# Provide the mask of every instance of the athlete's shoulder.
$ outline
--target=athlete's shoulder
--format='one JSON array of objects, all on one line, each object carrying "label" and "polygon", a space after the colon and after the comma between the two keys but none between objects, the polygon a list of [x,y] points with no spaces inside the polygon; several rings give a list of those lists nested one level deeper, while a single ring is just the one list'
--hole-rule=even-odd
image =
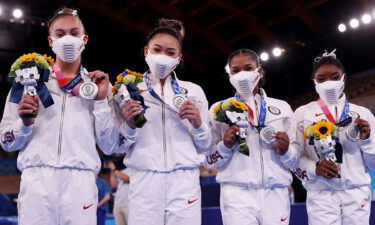
[{"label": "athlete's shoulder", "polygon": [[310,111],[312,109],[316,106],[316,101],[312,101],[312,102],[306,104],[298,107],[295,111],[294,113],[296,114],[300,114],[306,112],[306,111]]}]

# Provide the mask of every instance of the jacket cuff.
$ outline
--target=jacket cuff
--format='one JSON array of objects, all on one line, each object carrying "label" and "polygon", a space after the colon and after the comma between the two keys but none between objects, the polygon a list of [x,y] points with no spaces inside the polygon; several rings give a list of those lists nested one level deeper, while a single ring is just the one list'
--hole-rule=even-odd
[{"label": "jacket cuff", "polygon": [[94,103],[94,111],[98,112],[99,113],[107,111],[110,111],[111,110],[108,103],[108,99],[106,98],[103,100],[95,100]]},{"label": "jacket cuff", "polygon": [[209,128],[207,124],[203,122],[202,122],[201,126],[198,128],[197,129],[193,128],[192,131],[192,135],[194,136],[198,135],[198,136],[207,132],[209,132]]},{"label": "jacket cuff", "polygon": [[370,153],[370,151],[374,151],[374,147],[372,142],[372,138],[371,135],[368,139],[362,140],[363,139],[358,140],[358,144],[361,150],[366,153]]},{"label": "jacket cuff", "polygon": [[120,130],[122,134],[126,137],[130,138],[132,137],[136,137],[138,132],[136,128],[134,129],[129,127],[126,122],[123,122],[120,127]]},{"label": "jacket cuff", "polygon": [[22,134],[27,135],[31,134],[32,133],[32,129],[34,126],[34,124],[29,126],[25,126],[22,121],[23,120],[19,119],[16,122],[16,126],[17,130],[19,130]]},{"label": "jacket cuff", "polygon": [[220,141],[217,146],[218,146],[217,148],[220,154],[223,155],[228,155],[232,154],[234,150],[238,147],[238,146],[237,142],[232,148],[227,148],[224,143],[223,141]]},{"label": "jacket cuff", "polygon": [[315,179],[317,177],[316,172],[316,163],[312,162],[311,163],[310,162],[306,168],[307,169],[306,173],[307,172],[308,179],[311,180]]},{"label": "jacket cuff", "polygon": [[280,158],[282,162],[285,162],[290,160],[297,154],[297,150],[293,148],[290,145],[287,151],[284,155],[280,155]]}]

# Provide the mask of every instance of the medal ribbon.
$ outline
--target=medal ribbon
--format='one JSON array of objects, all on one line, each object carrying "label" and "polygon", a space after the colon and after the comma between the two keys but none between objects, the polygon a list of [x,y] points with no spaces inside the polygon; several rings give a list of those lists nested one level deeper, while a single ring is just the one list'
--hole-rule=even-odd
[{"label": "medal ribbon", "polygon": [[325,103],[320,97],[317,101],[318,104],[321,109],[325,115],[328,120],[332,123],[337,125],[338,126],[343,126],[347,125],[347,123],[351,121],[351,119],[348,115],[349,111],[349,104],[347,100],[345,103],[345,105],[342,113],[338,122],[335,120],[328,107]]},{"label": "medal ribbon", "polygon": [[82,76],[84,75],[86,70],[84,68],[81,64],[80,68],[80,72],[74,77],[72,79],[64,77],[63,73],[57,63],[55,63],[52,68],[55,74],[59,85],[62,90],[66,92],[71,92],[72,89],[83,80]]},{"label": "medal ribbon", "polygon": [[[153,89],[151,86],[151,82],[148,76],[149,76],[148,72],[147,71],[144,75],[146,85],[148,90],[151,95],[152,96],[161,102],[162,104],[167,105]],[[178,82],[177,82],[176,78],[172,76],[171,85],[175,95],[180,94],[182,94],[181,93]]]},{"label": "medal ribbon", "polygon": [[259,96],[261,96],[261,100],[260,111],[258,119],[258,125],[255,125],[254,118],[254,113],[250,106],[245,103],[238,93],[236,93],[235,97],[237,100],[242,102],[246,104],[249,110],[248,109],[248,113],[250,118],[250,124],[254,127],[259,131],[263,128],[265,127],[266,113],[266,102],[262,94]]}]

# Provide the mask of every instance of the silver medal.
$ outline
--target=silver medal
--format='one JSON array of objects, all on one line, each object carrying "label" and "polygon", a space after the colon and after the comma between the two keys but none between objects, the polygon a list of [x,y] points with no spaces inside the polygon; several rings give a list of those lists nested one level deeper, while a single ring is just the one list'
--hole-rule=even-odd
[{"label": "silver medal", "polygon": [[260,132],[260,137],[263,142],[267,144],[271,144],[275,142],[275,140],[276,130],[272,127],[267,126],[263,128],[262,128]]},{"label": "silver medal", "polygon": [[178,109],[182,106],[187,99],[186,95],[182,94],[178,94],[174,96],[173,101],[173,105]]},{"label": "silver medal", "polygon": [[360,132],[358,128],[355,124],[356,123],[353,123],[349,125],[346,129],[346,135],[348,139],[349,140],[353,142],[355,142],[359,140],[360,136]]},{"label": "silver medal", "polygon": [[95,99],[98,93],[98,87],[94,82],[90,81],[86,81],[80,86],[79,91],[79,93],[81,97],[87,100],[91,100]]}]

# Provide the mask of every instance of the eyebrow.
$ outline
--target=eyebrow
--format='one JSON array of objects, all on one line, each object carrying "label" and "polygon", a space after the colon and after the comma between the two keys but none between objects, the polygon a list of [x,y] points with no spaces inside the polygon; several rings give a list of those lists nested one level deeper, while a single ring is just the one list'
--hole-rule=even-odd
[{"label": "eyebrow", "polygon": [[[336,71],[330,74],[331,75],[339,74],[339,71]],[[325,76],[325,74],[317,74],[317,78],[319,76]]]},{"label": "eyebrow", "polygon": [[[162,48],[164,47],[158,44],[153,44],[158,47]],[[167,48],[167,50],[178,50],[175,48]]]},{"label": "eyebrow", "polygon": [[[55,32],[65,32],[65,30],[63,29],[56,29]],[[80,28],[76,27],[69,30],[71,31],[80,30],[78,29]]]}]

